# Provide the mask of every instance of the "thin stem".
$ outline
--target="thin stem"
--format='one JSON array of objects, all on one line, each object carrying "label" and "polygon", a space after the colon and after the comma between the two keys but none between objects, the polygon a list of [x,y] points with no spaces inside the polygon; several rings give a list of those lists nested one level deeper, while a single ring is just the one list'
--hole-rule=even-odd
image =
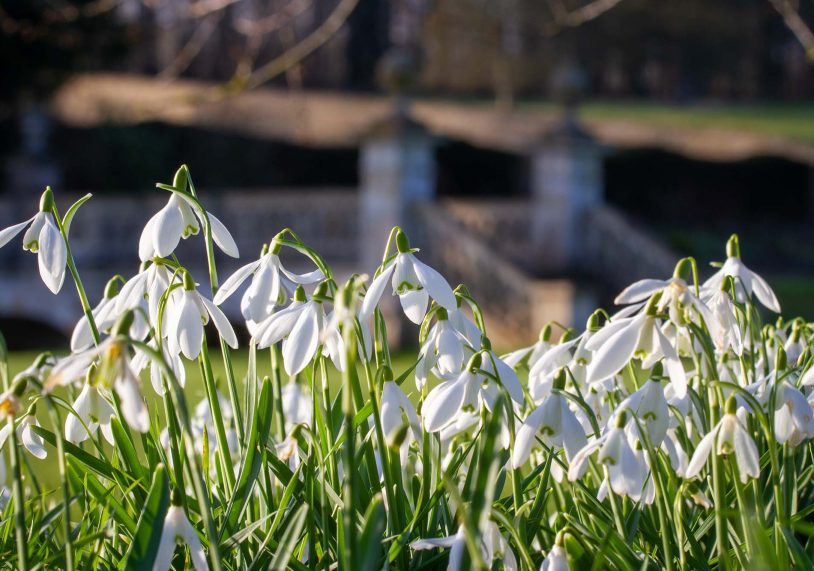
[{"label": "thin stem", "polygon": [[18,561],[18,569],[21,571],[27,571],[29,567],[28,562],[25,509],[25,500],[22,487],[22,477],[20,467],[20,462],[16,431],[14,424],[14,417],[10,414],[7,419],[7,425],[9,432],[10,456],[13,480],[12,485],[12,489],[14,509],[14,516],[15,532]]}]

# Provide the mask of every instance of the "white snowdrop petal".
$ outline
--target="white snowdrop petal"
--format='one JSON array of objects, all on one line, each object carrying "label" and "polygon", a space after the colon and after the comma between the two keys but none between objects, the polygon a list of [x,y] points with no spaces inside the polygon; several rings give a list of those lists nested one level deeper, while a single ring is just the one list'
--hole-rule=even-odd
[{"label": "white snowdrop petal", "polygon": [[216,328],[227,345],[234,349],[238,349],[238,341],[233,328],[225,314],[214,304],[203,296],[199,296],[199,298],[213,322]]},{"label": "white snowdrop petal", "polygon": [[20,233],[27,226],[33,222],[36,216],[30,219],[18,224],[13,225],[0,231],[0,248],[4,246]]},{"label": "white snowdrop petal", "polygon": [[221,304],[236,291],[249,276],[256,271],[261,262],[255,261],[241,267],[232,274],[221,286],[214,297],[213,302],[217,305]]},{"label": "white snowdrop petal", "polygon": [[433,299],[440,305],[448,310],[453,310],[457,308],[457,302],[453,291],[446,280],[439,272],[411,256],[415,273],[419,281]]},{"label": "white snowdrop petal", "polygon": [[405,314],[409,320],[416,324],[420,324],[423,320],[426,313],[429,297],[427,290],[421,289],[419,290],[410,290],[406,291],[399,296],[400,301]]},{"label": "white snowdrop petal", "polygon": [[695,450],[684,475],[685,479],[691,479],[697,476],[704,467],[715,442],[715,440],[720,424],[709,433],[702,438]]},{"label": "white snowdrop petal", "polygon": [[642,279],[628,286],[615,298],[614,303],[618,305],[640,302],[648,298],[657,291],[667,286],[668,282],[664,280],[652,279]]},{"label": "white snowdrop petal", "polygon": [[389,279],[395,268],[395,262],[391,262],[373,281],[365,294],[360,312],[363,317],[366,318],[372,315],[383,294]]},{"label": "white snowdrop petal", "polygon": [[759,461],[759,456],[755,442],[738,421],[734,431],[734,444],[735,454],[741,481],[744,482],[750,477],[758,477],[760,472]]},{"label": "white snowdrop petal", "polygon": [[627,326],[617,331],[596,353],[588,369],[587,383],[600,381],[617,373],[632,358],[640,337],[645,316],[643,315],[629,322]]},{"label": "white snowdrop petal", "polygon": [[41,277],[49,289],[55,294],[59,292],[64,281],[67,258],[67,247],[62,236],[51,217],[48,217],[39,235],[39,242],[38,263]]},{"label": "white snowdrop petal", "polygon": [[156,216],[151,228],[153,243],[153,249],[156,255],[160,257],[167,257],[172,254],[180,241],[183,233],[184,225],[183,216],[181,211],[170,198],[170,201]]},{"label": "white snowdrop petal", "polygon": [[150,218],[143,229],[140,237],[138,250],[140,261],[145,262],[151,260],[156,254],[154,246],[154,225],[161,215],[163,211],[159,211]]},{"label": "white snowdrop petal", "polygon": [[235,258],[239,258],[239,252],[237,244],[231,234],[223,223],[211,213],[207,213],[208,218],[211,226],[212,236],[214,242],[222,251],[231,257]]},{"label": "white snowdrop petal", "polygon": [[309,302],[298,318],[283,348],[283,354],[284,368],[289,375],[295,375],[302,371],[314,355],[318,346],[319,338],[319,326],[316,302]]}]

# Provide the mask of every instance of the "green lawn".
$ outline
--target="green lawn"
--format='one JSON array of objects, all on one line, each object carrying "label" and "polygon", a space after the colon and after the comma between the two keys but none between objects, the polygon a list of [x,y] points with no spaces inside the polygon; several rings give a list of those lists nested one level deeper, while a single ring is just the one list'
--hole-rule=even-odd
[{"label": "green lawn", "polygon": [[[622,120],[654,126],[717,129],[752,132],[764,135],[781,137],[814,143],[814,105],[795,104],[713,105],[675,105],[641,102],[587,102],[579,107],[579,115],[586,120]],[[550,102],[522,102],[517,105],[520,110],[537,111],[544,113],[557,113],[560,107]]]}]

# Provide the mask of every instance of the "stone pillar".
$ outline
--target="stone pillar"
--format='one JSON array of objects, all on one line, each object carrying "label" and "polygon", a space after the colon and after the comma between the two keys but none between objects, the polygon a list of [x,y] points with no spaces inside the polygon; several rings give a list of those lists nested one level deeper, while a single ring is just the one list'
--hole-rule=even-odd
[{"label": "stone pillar", "polygon": [[539,266],[545,273],[562,274],[579,267],[580,254],[584,251],[582,222],[585,212],[603,201],[602,147],[589,135],[578,127],[569,116],[562,123],[540,140],[531,157],[532,223],[532,237]]},{"label": "stone pillar", "polygon": [[398,113],[373,129],[364,139],[360,148],[360,199],[359,218],[360,260],[363,271],[372,272],[381,262],[384,244],[392,227],[398,225],[404,229],[413,242],[420,241],[420,227],[416,222],[412,211],[416,204],[434,201],[436,191],[435,176],[434,143],[432,136],[420,125],[403,113]]}]

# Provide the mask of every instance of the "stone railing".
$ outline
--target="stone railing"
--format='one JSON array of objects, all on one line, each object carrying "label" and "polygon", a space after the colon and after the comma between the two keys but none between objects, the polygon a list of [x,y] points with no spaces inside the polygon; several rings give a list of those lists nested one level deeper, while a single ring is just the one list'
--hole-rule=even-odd
[{"label": "stone railing", "polygon": [[[284,189],[269,188],[265,189],[218,190],[206,189],[204,193],[204,205],[229,228],[241,252],[241,259],[250,260],[258,255],[262,244],[269,241],[281,228],[290,227],[329,261],[345,262],[354,259],[358,241],[357,194],[354,188]],[[124,263],[137,263],[138,240],[145,222],[166,203],[167,196],[157,192],[145,195],[111,193],[95,196],[83,205],[71,229],[71,245],[78,264],[92,268],[121,268]],[[17,198],[0,200],[0,227],[21,221],[33,214],[37,200],[35,196],[30,202]],[[4,248],[0,253],[4,262],[13,266],[23,255],[19,248]],[[82,193],[63,193],[57,198],[63,211]],[[183,256],[190,245],[183,243],[179,248],[179,256]],[[232,264],[230,260],[224,260],[227,266]]]},{"label": "stone railing", "polygon": [[443,205],[456,221],[469,232],[487,243],[492,248],[525,269],[533,271],[528,254],[531,250],[531,229],[529,203],[529,199],[444,199]]},{"label": "stone railing", "polygon": [[421,227],[421,238],[426,248],[422,250],[422,258],[437,267],[453,286],[460,283],[465,284],[484,312],[487,324],[487,331],[493,339],[499,339],[505,348],[532,341],[546,322],[553,320],[568,324],[573,322],[574,310],[583,305],[584,293],[572,280],[537,280],[498,253],[487,240],[472,232],[457,220],[447,208],[429,204],[416,208],[416,218]]},{"label": "stone railing", "polygon": [[631,220],[617,209],[609,205],[602,205],[586,212],[583,226],[585,230],[584,239],[583,269],[587,273],[615,288],[621,288],[639,279],[646,278],[666,279],[671,275],[679,256],[667,247],[664,243]]}]

